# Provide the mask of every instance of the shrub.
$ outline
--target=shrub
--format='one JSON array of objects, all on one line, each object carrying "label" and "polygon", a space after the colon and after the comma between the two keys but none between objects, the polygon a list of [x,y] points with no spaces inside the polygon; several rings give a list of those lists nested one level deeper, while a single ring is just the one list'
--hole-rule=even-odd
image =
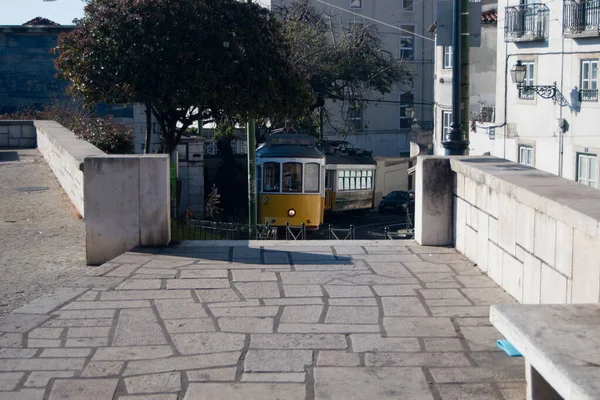
[{"label": "shrub", "polygon": [[40,111],[29,108],[23,108],[13,113],[0,115],[0,119],[31,120],[54,120],[73,132],[77,137],[87,141],[108,154],[128,154],[133,152],[133,127],[128,125],[112,121],[110,118],[100,117],[85,111],[79,107],[67,107],[60,105],[53,104]]}]

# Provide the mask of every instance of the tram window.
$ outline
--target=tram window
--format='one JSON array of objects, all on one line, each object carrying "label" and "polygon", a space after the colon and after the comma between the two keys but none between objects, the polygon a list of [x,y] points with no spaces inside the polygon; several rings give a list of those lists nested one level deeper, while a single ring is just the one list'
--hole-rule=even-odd
[{"label": "tram window", "polygon": [[372,187],[373,172],[371,171],[367,171],[367,189],[371,189]]},{"label": "tram window", "polygon": [[282,186],[283,192],[302,192],[302,163],[283,163],[283,181]]},{"label": "tram window", "polygon": [[361,183],[361,189],[367,189],[367,179],[365,171],[362,172]]},{"label": "tram window", "polygon": [[256,169],[257,186],[258,190],[261,190],[262,186],[263,175],[262,174],[262,166],[260,165],[258,165]]},{"label": "tram window", "polygon": [[264,163],[264,186],[263,190],[266,192],[279,192],[280,176],[280,164],[275,162]]},{"label": "tram window", "polygon": [[340,191],[344,190],[344,176],[345,172],[343,171],[338,171],[338,191]]},{"label": "tram window", "polygon": [[313,192],[311,193],[319,192],[319,164],[315,163],[307,163],[305,166],[305,192]]}]

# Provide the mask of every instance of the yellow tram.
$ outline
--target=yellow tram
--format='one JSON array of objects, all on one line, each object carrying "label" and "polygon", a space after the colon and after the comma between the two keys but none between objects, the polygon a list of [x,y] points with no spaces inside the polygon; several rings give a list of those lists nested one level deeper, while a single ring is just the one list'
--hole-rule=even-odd
[{"label": "yellow tram", "polygon": [[323,223],[325,196],[325,157],[322,151],[318,148],[314,137],[300,134],[277,133],[268,136],[266,142],[257,149],[256,154],[258,205],[258,221],[274,226],[283,227],[288,223],[292,226],[299,226],[303,223],[307,229],[318,229],[319,225]]}]

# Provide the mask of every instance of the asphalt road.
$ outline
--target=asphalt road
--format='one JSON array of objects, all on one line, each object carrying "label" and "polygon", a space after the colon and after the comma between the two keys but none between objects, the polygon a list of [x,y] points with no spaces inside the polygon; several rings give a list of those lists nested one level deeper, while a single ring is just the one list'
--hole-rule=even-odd
[{"label": "asphalt road", "polygon": [[[389,231],[393,234],[399,229],[404,229],[406,226],[406,218],[404,214],[391,214],[389,213],[381,214],[375,209],[363,214],[353,213],[343,213],[335,215],[325,216],[325,222],[320,228],[318,232],[312,232],[307,235],[307,240],[326,240],[329,236],[328,228],[330,224],[335,228],[348,229],[350,225],[355,225],[355,240],[378,240],[385,239],[385,227],[389,227]],[[346,234],[343,232],[336,232],[340,240]]]}]

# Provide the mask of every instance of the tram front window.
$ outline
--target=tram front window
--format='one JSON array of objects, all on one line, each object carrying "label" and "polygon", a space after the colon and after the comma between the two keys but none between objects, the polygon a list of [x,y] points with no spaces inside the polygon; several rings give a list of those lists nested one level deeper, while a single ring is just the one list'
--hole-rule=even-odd
[{"label": "tram front window", "polygon": [[283,192],[302,192],[302,163],[283,163],[283,179],[282,186]]},{"label": "tram front window", "polygon": [[280,164],[273,162],[269,162],[264,164],[264,183],[263,192],[279,192],[280,176]]},{"label": "tram front window", "polygon": [[319,192],[319,164],[315,163],[309,163],[305,165],[305,192],[310,193],[315,193]]}]

